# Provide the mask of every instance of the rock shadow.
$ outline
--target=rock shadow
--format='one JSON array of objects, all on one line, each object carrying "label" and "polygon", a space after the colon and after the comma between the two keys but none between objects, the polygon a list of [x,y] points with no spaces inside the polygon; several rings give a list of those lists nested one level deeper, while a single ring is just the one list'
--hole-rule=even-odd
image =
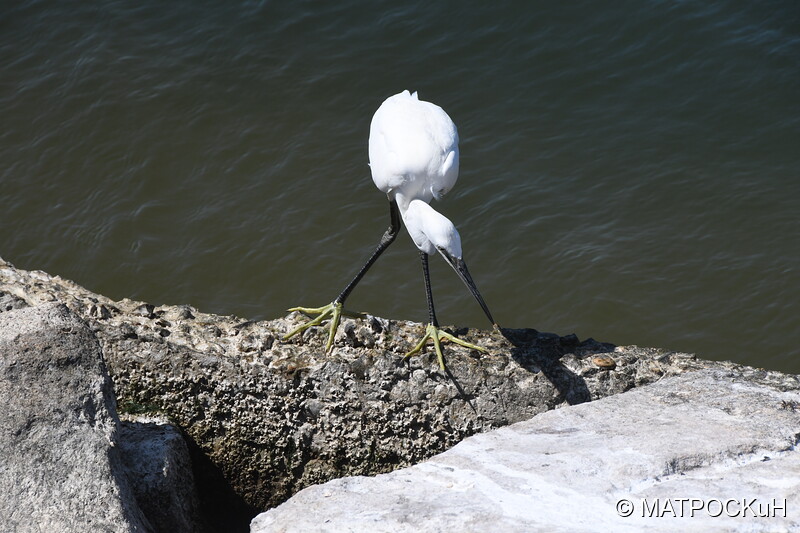
[{"label": "rock shadow", "polygon": [[207,530],[211,533],[246,533],[250,531],[250,521],[262,511],[246,503],[243,497],[236,493],[222,471],[208,456],[191,436],[181,431],[188,447],[200,506],[200,514]]}]

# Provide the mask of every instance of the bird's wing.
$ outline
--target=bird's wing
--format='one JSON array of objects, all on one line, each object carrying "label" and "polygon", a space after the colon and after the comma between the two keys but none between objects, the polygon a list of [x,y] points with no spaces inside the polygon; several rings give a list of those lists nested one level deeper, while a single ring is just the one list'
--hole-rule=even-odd
[{"label": "bird's wing", "polygon": [[371,123],[369,146],[370,165],[375,185],[384,192],[403,189],[406,195],[413,196],[439,197],[451,189],[457,180],[458,172],[458,136],[456,128],[449,116],[438,106],[429,102],[420,101],[406,91],[387,99],[376,112]]}]

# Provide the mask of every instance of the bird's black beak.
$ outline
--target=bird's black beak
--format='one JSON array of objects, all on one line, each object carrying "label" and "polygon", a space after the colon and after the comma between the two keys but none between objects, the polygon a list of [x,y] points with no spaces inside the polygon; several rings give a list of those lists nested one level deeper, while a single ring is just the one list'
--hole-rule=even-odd
[{"label": "bird's black beak", "polygon": [[471,276],[463,259],[454,257],[449,254],[443,249],[439,249],[440,253],[451,267],[455,270],[461,280],[462,280],[481,307],[487,317],[493,325],[499,327],[493,318],[488,308],[476,286]]}]

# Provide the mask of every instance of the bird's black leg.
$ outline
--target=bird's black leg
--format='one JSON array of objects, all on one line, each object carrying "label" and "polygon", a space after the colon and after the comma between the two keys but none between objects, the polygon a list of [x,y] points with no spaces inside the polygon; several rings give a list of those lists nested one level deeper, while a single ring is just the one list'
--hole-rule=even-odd
[{"label": "bird's black leg", "polygon": [[369,269],[386,249],[395,239],[400,229],[400,215],[398,207],[394,200],[390,200],[390,225],[383,235],[376,249],[368,260],[349,284],[344,289],[334,301],[343,304],[350,293],[360,281]]},{"label": "bird's black leg", "polygon": [[342,314],[363,318],[364,314],[351,313],[344,310],[343,305],[350,293],[378,258],[395,239],[400,229],[400,215],[398,206],[394,200],[390,200],[390,226],[383,235],[377,247],[371,256],[354,278],[344,289],[334,301],[327,305],[319,308],[311,308],[297,307],[289,309],[289,311],[299,311],[306,314],[317,315],[314,319],[299,326],[286,334],[283,338],[285,340],[310,327],[321,324],[326,319],[330,318],[329,333],[325,351],[328,352],[332,348],[334,336]]},{"label": "bird's black leg", "polygon": [[439,327],[438,322],[436,318],[430,281],[428,259],[428,254],[424,252],[420,251],[420,256],[422,264],[425,288],[429,314],[429,320],[430,324],[437,328]]},{"label": "bird's black leg", "polygon": [[447,339],[462,346],[480,351],[486,352],[488,350],[464,341],[440,329],[435,313],[430,280],[428,260],[428,254],[424,252],[420,252],[429,313],[429,323],[426,329],[426,333],[418,344],[404,356],[407,358],[422,351],[429,338],[433,341],[439,364],[442,371],[445,371],[445,367],[443,353],[441,347],[441,339]]}]

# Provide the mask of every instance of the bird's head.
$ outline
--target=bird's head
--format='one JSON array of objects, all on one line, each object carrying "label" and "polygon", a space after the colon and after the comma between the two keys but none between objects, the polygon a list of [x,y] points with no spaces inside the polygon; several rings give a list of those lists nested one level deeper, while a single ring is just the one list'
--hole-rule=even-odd
[{"label": "bird's head", "polygon": [[415,244],[421,251],[431,255],[438,252],[454,270],[467,287],[477,301],[492,324],[496,324],[489,310],[470,275],[462,256],[461,238],[457,230],[451,221],[422,200],[412,200],[402,214],[405,225]]}]

